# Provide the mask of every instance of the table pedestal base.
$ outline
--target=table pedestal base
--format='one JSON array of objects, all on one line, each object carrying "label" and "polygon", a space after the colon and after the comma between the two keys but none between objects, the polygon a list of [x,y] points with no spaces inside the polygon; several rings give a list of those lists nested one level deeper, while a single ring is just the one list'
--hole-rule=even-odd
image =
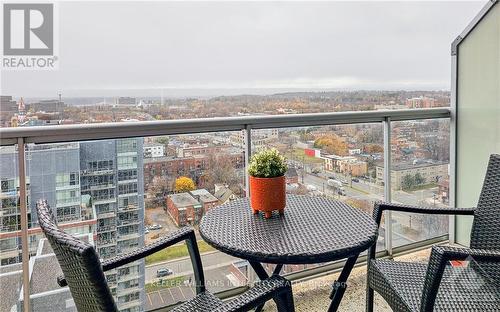
[{"label": "table pedestal base", "polygon": [[337,311],[344,294],[347,287],[347,280],[355,264],[359,254],[357,254],[347,259],[343,269],[338,279],[334,283],[332,287],[333,288],[330,297],[332,301],[329,307],[328,312],[333,312]]},{"label": "table pedestal base", "polygon": [[[344,294],[347,287],[347,280],[358,258],[359,254],[357,254],[348,258],[341,272],[339,277],[332,286],[332,291],[330,295],[331,303],[329,307],[328,312],[335,312],[337,311]],[[256,273],[260,280],[264,280],[270,277],[264,268],[261,263],[252,261],[248,261]],[[278,264],[275,268],[272,275],[276,275],[280,274],[283,264]],[[259,312],[263,309],[263,305],[258,307],[255,311]],[[275,299],[279,311],[280,304],[279,299]]]}]

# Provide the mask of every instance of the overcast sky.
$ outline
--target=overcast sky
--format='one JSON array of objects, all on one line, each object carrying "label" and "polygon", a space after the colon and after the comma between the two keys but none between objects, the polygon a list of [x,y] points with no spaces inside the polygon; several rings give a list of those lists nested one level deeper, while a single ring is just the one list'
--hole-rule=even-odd
[{"label": "overcast sky", "polygon": [[329,89],[353,90],[358,89],[450,89],[450,44],[487,1],[471,2],[255,2],[251,3],[239,2],[63,2],[59,4],[60,62],[58,71],[42,71],[2,72],[1,95],[55,97],[60,90],[66,96],[159,95],[162,88],[165,96],[204,92],[232,93],[228,89]]}]

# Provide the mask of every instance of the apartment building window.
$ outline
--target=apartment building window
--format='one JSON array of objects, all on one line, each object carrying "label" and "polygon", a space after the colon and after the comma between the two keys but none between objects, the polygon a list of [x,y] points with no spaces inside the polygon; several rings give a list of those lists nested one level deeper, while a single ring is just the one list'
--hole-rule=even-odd
[{"label": "apartment building window", "polygon": [[17,243],[17,238],[9,238],[1,240],[0,241],[0,251],[7,251],[16,249],[19,247]]},{"label": "apartment building window", "polygon": [[120,197],[119,200],[119,208],[126,208],[129,206],[135,206],[138,204],[138,200],[137,196],[130,196],[126,197]]},{"label": "apartment building window", "polygon": [[12,257],[1,259],[0,263],[2,266],[5,265],[14,264],[22,261],[21,259],[21,255],[18,256],[20,257]]},{"label": "apartment building window", "polygon": [[135,233],[139,233],[138,232],[139,229],[137,225],[135,225],[131,226],[123,227],[119,228],[119,234],[122,235],[127,235]]},{"label": "apartment building window", "polygon": [[76,171],[71,173],[58,173],[56,176],[56,187],[72,186],[79,185],[79,175]]},{"label": "apartment building window", "polygon": [[17,197],[9,197],[7,198],[3,198],[1,201],[1,207],[2,209],[9,208],[17,208]]},{"label": "apartment building window", "polygon": [[137,152],[137,140],[133,139],[129,140],[119,140],[116,142],[117,146],[117,152],[120,153],[133,152]]},{"label": "apartment building window", "polygon": [[125,303],[140,299],[139,298],[140,294],[139,292],[135,292],[135,293],[128,294],[124,296],[120,296],[118,299],[118,302],[121,303]]},{"label": "apartment building window", "polygon": [[119,185],[119,195],[134,193],[137,193],[138,189],[137,187],[137,183],[127,183],[129,184],[125,184]]},{"label": "apartment building window", "polygon": [[115,193],[114,189],[109,189],[104,190],[100,190],[93,192],[93,198],[99,200],[103,200],[110,199],[114,197]]},{"label": "apartment building window", "polygon": [[137,167],[137,156],[118,156],[117,158],[118,164],[118,168],[124,168]]},{"label": "apartment building window", "polygon": [[117,246],[119,250],[125,250],[131,248],[135,248],[139,246],[139,242],[138,239],[128,239],[130,240],[120,241],[118,242]]},{"label": "apartment building window", "polygon": [[138,220],[138,213],[136,212],[134,213],[121,213],[119,216],[119,220],[122,221]]},{"label": "apartment building window", "polygon": [[13,179],[2,179],[0,185],[1,183],[1,191],[4,192],[11,192],[16,190],[15,185],[15,180]]},{"label": "apartment building window", "polygon": [[112,170],[113,168],[113,160],[104,160],[100,161],[96,161],[88,162],[88,168],[94,170]]},{"label": "apartment building window", "polygon": [[[121,289],[126,289],[136,287],[140,286],[139,285],[139,280],[137,279],[127,281],[118,283],[118,288]],[[134,299],[133,299],[131,300],[136,300]]]},{"label": "apartment building window", "polygon": [[1,223],[0,222],[0,227],[2,231],[13,231],[20,230],[20,217],[19,215],[15,215],[13,216],[7,216],[0,219]]},{"label": "apartment building window", "polygon": [[73,205],[75,206],[63,207],[58,207],[57,210],[57,219],[59,222],[62,221],[66,221],[71,220],[76,218],[79,210],[79,206]]},{"label": "apartment building window", "polygon": [[78,190],[63,190],[61,191],[56,191],[56,204],[60,205],[63,204],[71,203],[79,201],[80,193]]},{"label": "apartment building window", "polygon": [[118,173],[118,179],[119,181],[123,181],[137,179],[138,175],[137,173],[137,169],[132,169],[128,170],[120,170]]},{"label": "apartment building window", "polygon": [[110,225],[113,226],[115,225],[114,219],[109,219],[109,218],[107,219],[102,219],[98,220],[99,222],[99,227],[110,226]]},{"label": "apartment building window", "polygon": [[93,185],[102,185],[111,184],[114,182],[113,175],[101,175],[97,176],[94,176],[89,178],[88,181],[90,183]]}]

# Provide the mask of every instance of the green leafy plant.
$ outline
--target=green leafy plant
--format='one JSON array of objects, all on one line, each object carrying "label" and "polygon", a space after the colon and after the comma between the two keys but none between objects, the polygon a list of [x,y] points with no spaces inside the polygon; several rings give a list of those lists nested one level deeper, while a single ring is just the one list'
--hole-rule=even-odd
[{"label": "green leafy plant", "polygon": [[285,174],[288,169],[286,158],[279,153],[275,148],[263,150],[252,156],[248,170],[248,172],[251,176],[261,178],[270,178],[282,176]]}]

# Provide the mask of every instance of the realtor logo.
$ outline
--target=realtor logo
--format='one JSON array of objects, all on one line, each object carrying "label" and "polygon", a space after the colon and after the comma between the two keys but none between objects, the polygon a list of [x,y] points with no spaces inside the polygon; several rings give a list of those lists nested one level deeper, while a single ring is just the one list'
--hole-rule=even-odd
[{"label": "realtor logo", "polygon": [[54,54],[56,41],[55,34],[55,12],[53,3],[7,3],[3,5],[3,50],[2,69],[54,69],[56,64],[57,58]]}]

